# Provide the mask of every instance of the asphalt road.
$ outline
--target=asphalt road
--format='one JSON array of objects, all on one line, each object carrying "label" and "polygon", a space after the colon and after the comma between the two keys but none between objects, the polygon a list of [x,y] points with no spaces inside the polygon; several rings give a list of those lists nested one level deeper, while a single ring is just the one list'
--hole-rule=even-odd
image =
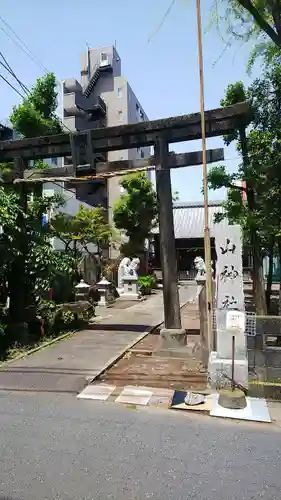
[{"label": "asphalt road", "polygon": [[71,395],[32,394],[2,392],[0,396],[0,499],[19,500],[91,500],[143,500],[147,499],[204,500],[272,500],[280,498],[281,484],[280,464],[281,432],[273,426],[237,423],[157,409],[132,410],[115,403],[78,401]]}]

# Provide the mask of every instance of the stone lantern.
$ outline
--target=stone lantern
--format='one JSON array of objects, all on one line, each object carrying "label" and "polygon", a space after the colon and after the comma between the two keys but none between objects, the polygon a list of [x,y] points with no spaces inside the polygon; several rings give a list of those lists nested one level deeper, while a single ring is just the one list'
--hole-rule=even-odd
[{"label": "stone lantern", "polygon": [[103,276],[101,280],[97,283],[98,289],[98,291],[100,295],[100,299],[98,303],[99,306],[104,306],[104,307],[108,306],[109,301],[111,297],[111,293],[110,290],[111,286],[111,282],[110,282]]},{"label": "stone lantern", "polygon": [[75,300],[78,301],[86,301],[88,300],[89,294],[90,285],[86,283],[82,278],[78,285],[75,286]]}]

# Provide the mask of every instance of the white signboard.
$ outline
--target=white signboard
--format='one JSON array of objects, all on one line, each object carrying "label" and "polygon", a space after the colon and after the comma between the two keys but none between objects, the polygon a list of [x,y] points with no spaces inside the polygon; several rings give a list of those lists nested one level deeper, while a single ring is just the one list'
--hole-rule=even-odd
[{"label": "white signboard", "polygon": [[241,311],[228,310],[226,316],[226,330],[231,333],[234,334],[237,332],[245,332],[245,313]]},{"label": "white signboard", "polygon": [[217,257],[216,268],[217,290],[217,308],[225,310],[233,309],[236,310],[244,311],[243,269],[242,262],[242,231],[240,225],[228,225],[215,231],[215,242]]}]

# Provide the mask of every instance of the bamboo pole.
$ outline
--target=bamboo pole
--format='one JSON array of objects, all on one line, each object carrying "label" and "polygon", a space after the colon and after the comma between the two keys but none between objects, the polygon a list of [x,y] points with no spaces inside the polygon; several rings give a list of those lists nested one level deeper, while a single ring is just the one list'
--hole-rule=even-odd
[{"label": "bamboo pole", "polygon": [[205,119],[204,88],[203,62],[202,43],[201,18],[201,9],[200,0],[196,0],[197,27],[198,45],[198,58],[199,68],[200,90],[200,104],[201,124],[202,146],[203,183],[204,201],[204,248],[205,252],[206,274],[207,318],[208,343],[209,351],[210,353],[214,348],[214,343],[212,325],[212,278],[211,257],[210,238],[208,210],[208,195],[207,172],[206,138]]}]

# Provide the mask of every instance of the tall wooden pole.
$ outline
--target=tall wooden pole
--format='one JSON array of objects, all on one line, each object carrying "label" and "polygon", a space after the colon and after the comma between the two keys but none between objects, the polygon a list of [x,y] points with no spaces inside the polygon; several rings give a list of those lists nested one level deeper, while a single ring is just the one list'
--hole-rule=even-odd
[{"label": "tall wooden pole", "polygon": [[[156,181],[156,185],[159,209],[159,228],[161,264],[163,279],[164,324],[165,330],[177,330],[173,336],[176,344],[183,334],[181,330],[181,319],[178,287],[177,264],[176,251],[174,234],[173,207],[170,172],[168,165],[168,143],[164,137],[160,137],[155,145]],[[170,332],[167,332],[168,337]]]},{"label": "tall wooden pole", "polygon": [[203,183],[204,199],[204,245],[206,269],[207,315],[208,333],[208,340],[209,352],[214,349],[214,343],[212,327],[212,278],[211,257],[210,238],[208,210],[208,195],[207,172],[206,138],[205,121],[204,89],[203,63],[202,44],[201,19],[201,9],[200,0],[196,0],[197,23],[198,39],[198,54],[199,66],[200,88],[200,102],[201,122],[202,144]]}]

